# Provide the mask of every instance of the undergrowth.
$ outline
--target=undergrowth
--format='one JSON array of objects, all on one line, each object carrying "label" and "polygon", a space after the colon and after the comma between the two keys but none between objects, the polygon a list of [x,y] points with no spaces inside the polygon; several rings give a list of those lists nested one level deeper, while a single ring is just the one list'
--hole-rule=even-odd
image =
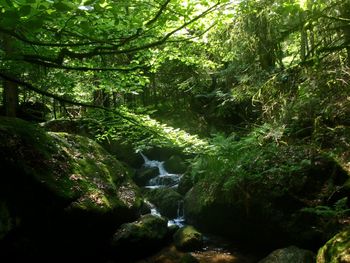
[{"label": "undergrowth", "polygon": [[125,107],[120,107],[113,112],[97,111],[90,112],[91,117],[99,121],[91,128],[95,130],[96,138],[98,141],[109,140],[115,140],[127,144],[132,145],[136,151],[140,151],[155,147],[165,147],[178,148],[186,153],[195,154],[199,153],[209,146],[208,145],[207,141],[199,138],[197,135],[192,135],[178,128],[177,129],[162,123],[145,114],[134,113]]}]

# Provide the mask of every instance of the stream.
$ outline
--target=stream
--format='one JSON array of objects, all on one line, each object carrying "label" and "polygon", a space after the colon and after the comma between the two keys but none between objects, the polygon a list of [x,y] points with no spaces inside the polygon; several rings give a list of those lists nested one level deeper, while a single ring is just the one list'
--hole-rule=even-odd
[{"label": "stream", "polygon": [[[155,177],[149,180],[148,184],[144,187],[149,189],[164,188],[174,188],[176,189],[181,178],[182,174],[174,174],[168,173],[164,167],[164,162],[159,161],[155,160],[149,160],[142,152],[141,155],[144,160],[144,166],[150,168],[154,167],[159,169],[159,174]],[[183,201],[178,202],[177,215],[176,217],[168,221],[168,226],[176,225],[180,227],[184,226],[185,219],[185,215],[184,210]],[[151,208],[151,214],[161,216],[161,215],[155,206],[149,202],[147,203]]]},{"label": "stream", "polygon": [[[202,250],[194,251],[189,253],[201,263],[250,263],[257,262],[255,258],[244,253],[240,253],[235,245],[221,237],[214,236],[209,234],[204,234],[204,246]],[[150,159],[142,153],[140,153],[144,160],[144,167],[149,168],[158,168],[159,174],[149,180],[145,187],[146,189],[169,188],[176,190],[182,176],[182,174],[174,174],[167,172],[164,166],[164,162]],[[180,262],[179,260],[185,253],[177,250],[173,244],[170,244],[154,255],[146,259],[138,261],[138,263],[151,263],[155,262],[162,263],[173,263]],[[186,225],[186,221],[183,200],[178,202],[177,216],[168,220],[168,226],[175,226],[182,227]],[[151,208],[151,214],[155,215],[162,216],[155,205],[149,202],[147,203]]]}]

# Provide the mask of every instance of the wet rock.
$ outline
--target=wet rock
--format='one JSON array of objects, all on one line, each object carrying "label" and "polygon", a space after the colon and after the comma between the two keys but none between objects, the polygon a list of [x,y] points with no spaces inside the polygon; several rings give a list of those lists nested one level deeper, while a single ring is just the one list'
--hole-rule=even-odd
[{"label": "wet rock", "polygon": [[315,256],[313,252],[308,250],[302,249],[299,248],[294,246],[290,246],[290,247],[279,249],[274,251],[265,258],[264,259],[259,261],[259,263],[314,263],[315,261]]},{"label": "wet rock", "polygon": [[176,248],[182,251],[192,251],[197,250],[202,248],[203,244],[203,237],[201,233],[196,230],[193,226],[188,225],[179,229],[174,235],[174,241]]},{"label": "wet rock", "polygon": [[184,173],[186,171],[187,167],[186,163],[183,160],[180,156],[176,155],[172,155],[169,159],[164,162],[164,166],[165,168],[169,173],[180,174]]},{"label": "wet rock", "polygon": [[184,174],[181,178],[178,185],[177,190],[181,195],[185,195],[193,186],[194,185],[191,176],[188,174]]},{"label": "wet rock", "polygon": [[149,181],[149,185],[154,186],[163,187],[174,188],[178,184],[181,177],[182,176],[172,174],[168,174],[166,175],[158,176],[153,178]]},{"label": "wet rock", "polygon": [[150,180],[158,175],[159,175],[159,169],[156,167],[143,167],[137,170],[135,175],[133,178],[133,179],[137,185],[142,186],[146,186]]},{"label": "wet rock", "polygon": [[144,200],[143,200],[139,211],[140,215],[150,214],[151,212],[152,207],[153,209],[153,205],[150,203]]},{"label": "wet rock", "polygon": [[178,216],[178,211],[181,200],[182,201],[183,197],[177,192],[173,189],[165,188],[160,188],[156,189],[151,189],[147,191],[146,191],[145,195],[148,200],[157,207],[157,208],[162,215],[167,217],[170,218],[174,218]]},{"label": "wet rock", "polygon": [[182,149],[178,148],[170,147],[153,147],[153,148],[145,150],[144,153],[149,159],[154,160],[165,161],[172,157],[170,156],[179,155],[179,157],[182,153],[183,152]]},{"label": "wet rock", "polygon": [[111,243],[113,249],[117,254],[130,252],[130,247],[134,251],[141,256],[149,254],[161,248],[167,236],[168,231],[167,224],[167,220],[161,217],[154,215],[143,215],[138,221],[130,223],[123,224],[113,236]]},{"label": "wet rock", "polygon": [[331,239],[322,247],[319,250],[317,256],[317,263],[349,263],[350,261],[350,228],[347,229],[341,232],[336,235]]}]

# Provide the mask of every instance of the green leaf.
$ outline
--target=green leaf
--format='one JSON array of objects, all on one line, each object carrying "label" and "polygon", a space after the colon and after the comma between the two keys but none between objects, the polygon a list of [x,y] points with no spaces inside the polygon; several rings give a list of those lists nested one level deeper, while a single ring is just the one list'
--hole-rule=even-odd
[{"label": "green leaf", "polygon": [[32,10],[32,7],[29,5],[24,5],[26,6],[22,6],[20,9],[19,13],[21,17],[22,17],[26,16],[30,14]]},{"label": "green leaf", "polygon": [[6,11],[2,14],[2,18],[1,23],[0,21],[1,26],[8,27],[15,27],[20,19],[20,18],[17,12],[12,10],[10,11]]},{"label": "green leaf", "polygon": [[26,22],[26,24],[25,24],[27,29],[35,30],[40,29],[43,25],[43,19],[37,18],[33,19],[32,19]]},{"label": "green leaf", "polygon": [[53,6],[59,11],[64,12],[71,11],[73,9],[72,6],[71,6],[66,3],[62,2],[57,2],[59,3],[55,3]]},{"label": "green leaf", "polygon": [[8,6],[13,7],[13,4],[11,0],[5,0],[5,2],[6,2]]}]

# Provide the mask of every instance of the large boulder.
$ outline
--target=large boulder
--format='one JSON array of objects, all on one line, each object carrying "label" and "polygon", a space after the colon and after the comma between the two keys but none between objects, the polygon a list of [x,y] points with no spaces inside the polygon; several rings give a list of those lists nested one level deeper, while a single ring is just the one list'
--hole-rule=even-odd
[{"label": "large boulder", "polygon": [[[10,118],[0,118],[0,165],[2,169],[0,181],[0,199],[6,203],[9,212],[19,225],[18,229],[9,239],[4,249],[10,254],[16,251],[15,255],[27,259],[31,257],[49,261],[50,254],[60,257],[84,257],[88,258],[99,249],[103,249],[102,244],[107,240],[117,227],[123,223],[137,218],[141,200],[138,188],[132,181],[125,166],[105,151],[101,146],[91,139],[73,134],[53,132],[46,132],[39,127],[18,119]],[[27,249],[18,245],[18,241],[24,238],[39,250],[26,253]]]},{"label": "large boulder", "polygon": [[303,249],[293,246],[288,246],[290,247],[279,249],[274,251],[265,258],[264,259],[259,261],[258,263],[314,263],[315,261],[315,254],[311,251]]},{"label": "large boulder", "polygon": [[105,136],[101,137],[100,135],[102,134],[104,129],[101,124],[94,120],[90,118],[78,118],[76,119],[61,119],[51,120],[47,122],[41,124],[41,126],[48,130],[54,132],[64,132],[77,135],[86,136],[93,139],[98,137],[100,143],[106,150],[117,158],[117,159],[126,163],[132,167],[136,168],[140,167],[143,163],[143,159],[140,154],[136,153],[133,146],[131,144],[119,139],[112,137]]},{"label": "large boulder", "polygon": [[172,155],[169,159],[164,162],[164,166],[166,170],[170,173],[179,174],[181,174],[185,172],[187,168],[187,166],[183,159],[180,156],[176,155]]},{"label": "large boulder", "polygon": [[182,251],[194,251],[202,248],[203,244],[203,237],[201,233],[196,230],[193,226],[188,225],[181,228],[175,233],[173,237],[176,248]]},{"label": "large boulder", "polygon": [[319,250],[317,256],[317,263],[349,263],[350,261],[350,228],[347,228],[347,229],[341,232],[336,235],[331,239],[322,247]]},{"label": "large boulder", "polygon": [[145,196],[150,202],[154,204],[162,215],[167,217],[170,218],[175,218],[177,217],[179,212],[178,209],[182,209],[182,203],[183,197],[177,192],[173,189],[169,188],[160,188],[156,189],[152,189],[148,190],[145,192]]},{"label": "large boulder", "polygon": [[190,175],[186,173],[182,176],[181,176],[177,189],[177,190],[181,195],[185,195],[194,185],[193,181]]},{"label": "large boulder", "polygon": [[304,146],[285,146],[273,147],[268,144],[264,146],[255,145],[256,149],[249,149],[249,161],[238,158],[230,164],[231,170],[226,173],[216,174],[223,170],[218,164],[212,164],[218,168],[208,175],[210,167],[199,169],[202,174],[194,175],[198,183],[185,195],[185,213],[187,222],[196,226],[204,231],[220,234],[247,244],[254,244],[262,254],[282,246],[292,244],[312,250],[316,250],[337,231],[342,227],[341,215],[337,209],[342,200],[350,195],[345,185],[350,176],[336,161],[315,149]]},{"label": "large boulder", "polygon": [[174,155],[181,156],[185,153],[183,153],[183,149],[174,147],[152,147],[154,148],[146,149],[143,153],[151,160],[166,161]]},{"label": "large boulder", "polygon": [[133,178],[134,182],[138,185],[141,186],[145,186],[148,184],[151,179],[156,177],[159,175],[159,171],[158,167],[141,167],[141,168],[137,170]]},{"label": "large boulder", "polygon": [[[114,251],[117,255],[126,256],[130,259],[136,256],[143,256],[151,253],[161,248],[165,241],[168,236],[167,220],[161,217],[154,215],[149,214],[143,216],[137,221],[129,223],[123,224],[113,236],[111,243]],[[136,253],[130,254],[130,248]]]}]

